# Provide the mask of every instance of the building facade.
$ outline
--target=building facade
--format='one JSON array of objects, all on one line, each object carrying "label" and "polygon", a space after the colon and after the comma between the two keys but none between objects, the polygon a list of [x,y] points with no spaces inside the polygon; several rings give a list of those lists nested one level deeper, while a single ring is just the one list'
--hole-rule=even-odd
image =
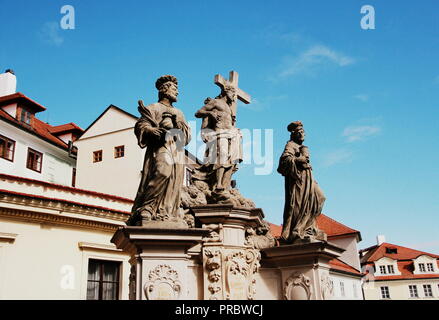
[{"label": "building facade", "polygon": [[45,110],[43,106],[19,92],[15,92],[16,79],[14,74],[8,72],[0,75],[0,92],[6,95],[0,96],[0,172],[6,174],[59,184],[67,186],[75,185],[76,161],[76,152],[72,146],[72,142],[84,131],[73,123],[56,126],[50,125],[38,119],[36,114]]},{"label": "building facade", "polygon": [[362,269],[365,275],[363,285],[365,300],[439,300],[439,255],[420,251],[385,242],[381,239],[377,245],[361,250],[360,253]]}]

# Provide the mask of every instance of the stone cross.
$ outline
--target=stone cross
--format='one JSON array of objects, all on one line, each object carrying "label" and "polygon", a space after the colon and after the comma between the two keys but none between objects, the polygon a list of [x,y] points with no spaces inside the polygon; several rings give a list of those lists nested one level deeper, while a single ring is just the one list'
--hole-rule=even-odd
[{"label": "stone cross", "polygon": [[[238,82],[239,74],[235,71],[230,71],[229,74],[229,80],[225,79],[219,74],[215,75],[214,80],[215,84],[219,86],[221,89],[225,89],[224,88],[227,84],[234,87],[236,91],[236,95],[239,100],[246,104],[252,103],[251,102],[251,96],[244,91],[239,88],[238,86]],[[237,102],[235,98],[235,101],[233,102],[231,107],[233,116],[236,117]]]}]

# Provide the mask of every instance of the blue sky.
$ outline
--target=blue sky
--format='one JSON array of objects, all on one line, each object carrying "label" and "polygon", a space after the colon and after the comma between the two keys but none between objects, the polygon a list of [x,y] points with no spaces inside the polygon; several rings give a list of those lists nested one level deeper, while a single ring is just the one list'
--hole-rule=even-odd
[{"label": "blue sky", "polygon": [[[335,219],[362,232],[361,248],[374,244],[376,235],[384,234],[389,242],[439,253],[439,170],[438,134],[439,62],[439,3],[435,1],[353,1],[188,1],[44,1],[0,0],[1,38],[0,69],[13,68],[18,78],[18,90],[46,106],[48,110],[40,115],[41,119],[55,125],[72,121],[85,128],[111,103],[137,115],[137,99],[150,103],[156,100],[155,79],[164,73],[178,76],[180,95],[176,106],[182,109],[188,120],[194,120],[194,114],[206,97],[218,95],[218,87],[213,84],[213,76],[219,72],[225,77],[231,69],[240,73],[240,87],[252,96],[253,104],[238,107],[238,127],[250,129],[273,129],[274,142],[273,171],[271,175],[254,175],[255,164],[243,165],[236,175],[241,192],[262,208],[270,221],[281,224],[283,208],[283,179],[276,171],[277,161],[289,136],[285,125],[298,119],[304,123],[315,176],[327,196],[324,212]],[[364,30],[360,27],[361,7],[366,4],[374,6],[376,13],[376,30]],[[63,30],[58,26],[62,16],[59,9],[66,4],[74,5],[76,18],[74,30]]]}]

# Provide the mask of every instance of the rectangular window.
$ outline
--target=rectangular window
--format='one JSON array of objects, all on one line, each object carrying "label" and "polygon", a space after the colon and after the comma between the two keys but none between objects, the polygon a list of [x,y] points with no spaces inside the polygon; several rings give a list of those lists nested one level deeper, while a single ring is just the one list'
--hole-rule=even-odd
[{"label": "rectangular window", "polygon": [[14,157],[15,145],[15,141],[12,140],[1,135],[0,136],[0,157],[7,160],[12,161],[13,161]]},{"label": "rectangular window", "polygon": [[345,292],[344,283],[342,282],[340,282],[340,288],[341,296],[345,297],[343,296],[345,296]]},{"label": "rectangular window", "polygon": [[424,293],[425,297],[433,297],[432,290],[432,289],[431,285],[423,285]]},{"label": "rectangular window", "polygon": [[388,267],[388,273],[390,274],[394,274],[394,267],[395,266],[391,265],[386,266]]},{"label": "rectangular window", "polygon": [[382,287],[380,287],[381,291],[381,298],[384,299],[390,299],[390,297],[389,288],[386,286]]},{"label": "rectangular window", "polygon": [[358,297],[357,290],[357,284],[355,283],[353,283],[353,295],[356,299]]},{"label": "rectangular window", "polygon": [[124,145],[120,146],[118,146],[114,148],[114,157],[117,158],[124,157]]},{"label": "rectangular window", "polygon": [[99,151],[94,151],[93,154],[93,160],[94,164],[96,162],[100,162],[102,161],[102,157],[103,153],[102,150],[97,150]]},{"label": "rectangular window", "polygon": [[42,160],[43,154],[37,151],[30,148],[28,148],[27,163],[27,168],[37,172],[41,173],[42,167]]},{"label": "rectangular window", "polygon": [[430,272],[434,272],[434,270],[433,263],[427,263],[427,271]]},{"label": "rectangular window", "polygon": [[20,121],[26,124],[30,125],[31,123],[31,113],[28,111],[24,109],[21,109]]},{"label": "rectangular window", "polygon": [[90,259],[88,267],[87,296],[87,300],[119,300],[119,293],[120,263],[118,262],[99,260]]},{"label": "rectangular window", "polygon": [[382,274],[386,274],[387,273],[386,270],[386,266],[380,266],[380,273]]},{"label": "rectangular window", "polygon": [[409,285],[409,290],[410,298],[418,298],[418,294],[417,287],[416,285]]},{"label": "rectangular window", "polygon": [[420,263],[419,266],[420,272],[426,272],[425,265],[424,263]]}]

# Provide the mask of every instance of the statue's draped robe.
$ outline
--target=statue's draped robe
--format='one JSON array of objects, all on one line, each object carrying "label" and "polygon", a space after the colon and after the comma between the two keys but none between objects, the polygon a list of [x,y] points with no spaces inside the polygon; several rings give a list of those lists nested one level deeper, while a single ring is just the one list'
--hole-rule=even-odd
[{"label": "statue's draped robe", "polygon": [[[184,165],[185,157],[184,152],[184,147],[190,140],[190,129],[181,111],[173,107],[166,106],[160,103],[156,103],[145,107],[138,107],[142,117],[137,121],[135,128],[135,134],[137,137],[139,146],[146,149],[142,175],[137,194],[132,211],[134,213],[138,213],[145,210],[150,213],[152,220],[167,220],[178,215],[180,204],[180,195],[184,177]],[[176,114],[176,122],[179,135],[174,135],[174,139],[160,140],[151,134],[149,129],[159,127],[162,120],[164,112]]]},{"label": "statue's draped robe", "polygon": [[316,236],[318,232],[316,225],[316,219],[321,213],[325,199],[324,194],[313,177],[311,168],[305,168],[295,160],[300,156],[300,145],[290,140],[287,144],[279,162],[278,172],[282,174],[285,178],[285,202],[283,220],[283,226],[281,238],[288,242],[293,242],[297,239],[303,239],[307,236]]}]

